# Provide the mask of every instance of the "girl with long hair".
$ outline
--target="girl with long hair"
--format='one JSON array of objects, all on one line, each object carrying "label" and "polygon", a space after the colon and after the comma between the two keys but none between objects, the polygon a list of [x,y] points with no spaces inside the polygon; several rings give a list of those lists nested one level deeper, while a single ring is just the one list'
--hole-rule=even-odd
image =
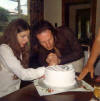
[{"label": "girl with long hair", "polygon": [[[20,87],[21,80],[33,80],[38,78],[42,76],[44,73],[45,68],[44,67],[36,68],[38,69],[28,68],[29,52],[29,45],[28,45],[30,33],[30,28],[27,22],[22,19],[15,19],[17,20],[13,20],[8,26],[4,32],[3,36],[1,37],[0,38],[0,97],[4,96],[15,91],[19,89]],[[15,78],[17,77],[18,79]]]}]

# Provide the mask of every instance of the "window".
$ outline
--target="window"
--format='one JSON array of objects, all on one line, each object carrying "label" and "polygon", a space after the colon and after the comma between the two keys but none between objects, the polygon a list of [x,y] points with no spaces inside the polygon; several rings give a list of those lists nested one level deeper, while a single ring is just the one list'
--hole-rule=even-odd
[{"label": "window", "polygon": [[8,24],[8,23],[14,19],[18,18],[22,18],[27,21],[28,21],[28,11],[27,0],[0,0],[0,34],[1,36],[4,30]]}]

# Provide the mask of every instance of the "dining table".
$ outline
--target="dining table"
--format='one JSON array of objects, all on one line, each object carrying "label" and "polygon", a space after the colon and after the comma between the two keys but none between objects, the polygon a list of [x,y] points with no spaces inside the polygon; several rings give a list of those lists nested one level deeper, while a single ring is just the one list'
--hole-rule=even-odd
[{"label": "dining table", "polygon": [[[40,96],[37,91],[35,85],[34,87],[34,83],[32,83],[28,85],[27,86],[20,89],[6,96],[0,98],[0,101],[93,101],[90,99],[94,98],[94,96],[93,91],[89,92],[84,92],[80,91],[76,92],[72,91],[73,92],[64,92],[56,94],[48,95]],[[90,78],[86,77],[84,80],[89,83],[89,84],[93,86],[93,81],[95,81]]]}]

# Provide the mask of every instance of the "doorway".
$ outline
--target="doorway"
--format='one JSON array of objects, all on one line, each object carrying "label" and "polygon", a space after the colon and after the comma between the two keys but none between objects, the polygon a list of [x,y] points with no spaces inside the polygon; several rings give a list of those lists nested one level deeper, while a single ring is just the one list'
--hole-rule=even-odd
[{"label": "doorway", "polygon": [[90,30],[90,8],[85,8],[87,9],[78,9],[76,12],[76,19],[75,17],[76,21],[76,36],[80,42],[80,43],[84,44],[88,44],[89,45],[90,40],[91,42],[91,35],[92,37]]}]

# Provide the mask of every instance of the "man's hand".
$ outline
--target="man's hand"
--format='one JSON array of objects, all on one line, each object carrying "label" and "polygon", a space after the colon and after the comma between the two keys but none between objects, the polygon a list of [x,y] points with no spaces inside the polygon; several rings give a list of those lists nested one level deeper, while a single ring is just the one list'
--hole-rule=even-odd
[{"label": "man's hand", "polygon": [[58,58],[56,54],[52,53],[51,53],[47,56],[46,61],[47,62],[49,66],[54,65],[58,65],[60,63],[60,59]]},{"label": "man's hand", "polygon": [[90,73],[91,78],[93,78],[94,71],[94,67],[92,65],[88,65],[88,63],[83,69],[78,78],[76,79],[81,80],[88,74],[89,71]]}]

